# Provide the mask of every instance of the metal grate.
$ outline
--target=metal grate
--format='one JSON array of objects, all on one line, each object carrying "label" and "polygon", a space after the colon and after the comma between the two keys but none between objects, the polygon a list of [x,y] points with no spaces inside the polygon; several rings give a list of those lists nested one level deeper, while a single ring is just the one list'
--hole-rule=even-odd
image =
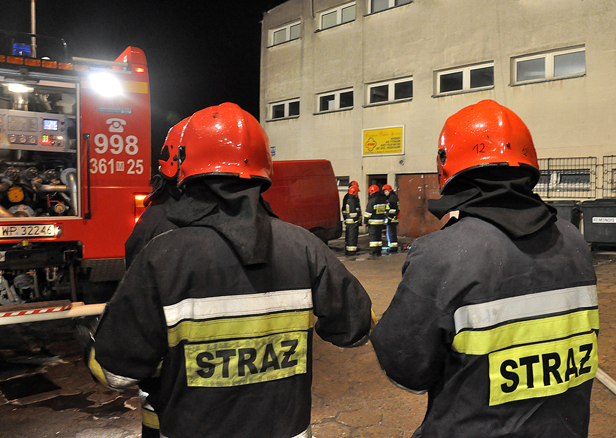
[{"label": "metal grate", "polygon": [[616,156],[603,156],[603,185],[602,196],[605,198],[612,198],[616,197]]},{"label": "metal grate", "polygon": [[595,198],[597,187],[596,181],[597,173],[597,157],[578,157],[576,158],[550,158],[538,160],[541,174],[539,181],[534,190],[537,193],[544,198],[589,198]]}]

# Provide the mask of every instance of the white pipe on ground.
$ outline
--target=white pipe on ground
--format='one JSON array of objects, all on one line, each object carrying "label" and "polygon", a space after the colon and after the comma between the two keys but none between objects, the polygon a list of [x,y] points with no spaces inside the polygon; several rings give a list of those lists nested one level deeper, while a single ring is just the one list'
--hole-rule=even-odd
[{"label": "white pipe on ground", "polygon": [[83,302],[72,303],[72,306],[69,310],[44,313],[0,317],[0,326],[4,325],[8,325],[46,321],[100,315],[103,311],[106,305],[106,303],[85,305]]},{"label": "white pipe on ground", "polygon": [[597,380],[605,386],[611,391],[615,394],[616,394],[616,381],[613,379],[600,368],[598,368],[596,375]]}]

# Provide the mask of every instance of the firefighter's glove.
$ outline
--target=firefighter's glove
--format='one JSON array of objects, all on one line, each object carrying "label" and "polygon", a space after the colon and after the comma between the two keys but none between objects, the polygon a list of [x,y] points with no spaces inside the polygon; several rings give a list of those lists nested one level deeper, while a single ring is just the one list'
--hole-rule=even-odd
[{"label": "firefighter's glove", "polygon": [[387,225],[389,223],[389,219],[387,218],[385,218],[384,221],[384,225]]},{"label": "firefighter's glove", "polygon": [[86,366],[90,365],[89,364],[90,353],[94,345],[94,337],[93,332],[91,328],[83,324],[76,324],[77,339],[78,345]]}]

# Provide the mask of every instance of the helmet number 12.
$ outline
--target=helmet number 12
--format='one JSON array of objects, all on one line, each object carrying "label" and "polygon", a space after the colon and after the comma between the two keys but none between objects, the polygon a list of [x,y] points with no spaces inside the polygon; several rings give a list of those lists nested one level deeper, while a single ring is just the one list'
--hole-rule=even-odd
[{"label": "helmet number 12", "polygon": [[485,147],[484,143],[479,143],[474,146],[473,149],[476,153],[484,153],[485,151]]}]

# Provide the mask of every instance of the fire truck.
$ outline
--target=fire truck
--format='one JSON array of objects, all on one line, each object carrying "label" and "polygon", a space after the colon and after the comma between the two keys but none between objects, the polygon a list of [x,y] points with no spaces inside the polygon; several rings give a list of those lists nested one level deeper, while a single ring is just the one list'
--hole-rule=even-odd
[{"label": "fire truck", "polygon": [[143,50],[130,46],[113,61],[68,56],[64,41],[27,34],[0,32],[0,325],[101,313],[101,304],[77,305],[97,300],[92,296],[100,290],[97,286],[119,281],[124,274],[124,244],[144,207],[143,200],[150,190],[150,101],[147,63]]}]

